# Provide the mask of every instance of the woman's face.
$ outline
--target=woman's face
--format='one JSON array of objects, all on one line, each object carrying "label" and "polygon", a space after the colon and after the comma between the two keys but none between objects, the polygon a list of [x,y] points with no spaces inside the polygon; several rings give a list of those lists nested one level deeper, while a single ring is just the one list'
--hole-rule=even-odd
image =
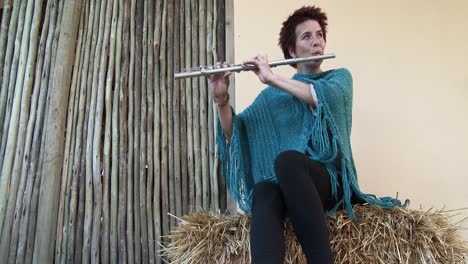
[{"label": "woman's face", "polygon": [[[313,20],[307,20],[302,23],[297,25],[295,31],[296,38],[294,50],[290,50],[290,53],[293,58],[306,57],[317,55],[323,55],[326,44],[324,37],[324,34],[320,25],[317,21]],[[318,61],[303,63],[297,65],[297,73],[316,73],[321,72],[320,66],[322,62],[322,60]]]}]

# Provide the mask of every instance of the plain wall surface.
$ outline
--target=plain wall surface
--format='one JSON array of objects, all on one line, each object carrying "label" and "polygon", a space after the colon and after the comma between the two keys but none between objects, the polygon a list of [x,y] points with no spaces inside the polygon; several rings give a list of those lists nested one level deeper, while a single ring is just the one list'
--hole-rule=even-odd
[{"label": "plain wall surface", "polygon": [[[360,184],[362,191],[383,196],[395,196],[397,192],[402,199],[411,198],[411,208],[437,208],[456,209],[468,207],[468,1],[463,0],[431,1],[414,0],[377,1],[373,0],[343,1],[332,0],[324,1],[276,1],[258,0],[254,1],[236,0],[234,6],[235,59],[238,63],[259,53],[268,54],[270,60],[282,59],[282,53],[277,43],[281,23],[296,9],[306,5],[316,4],[328,14],[329,22],[326,53],[336,53],[336,59],[323,61],[322,70],[345,67],[352,72],[354,83],[353,125],[351,141]],[[248,106],[265,86],[261,84],[253,73],[235,74],[236,111],[240,112]],[[287,65],[272,71],[285,76],[292,76],[295,70]],[[468,241],[468,231],[463,232],[464,239]],[[468,216],[466,209],[458,218]]]}]

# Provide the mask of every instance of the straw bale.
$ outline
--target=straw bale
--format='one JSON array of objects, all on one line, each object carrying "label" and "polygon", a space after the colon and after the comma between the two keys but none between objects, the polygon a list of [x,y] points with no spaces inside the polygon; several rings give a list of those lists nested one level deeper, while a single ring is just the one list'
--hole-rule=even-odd
[{"label": "straw bale", "polygon": [[[384,209],[367,205],[355,205],[354,209],[357,217],[356,221],[351,221],[345,211],[340,211],[328,218],[331,245],[335,258],[335,263],[412,263],[464,263],[468,249],[468,243],[461,238],[460,233],[462,221],[457,223],[452,223],[456,211],[438,210],[415,210],[398,208],[392,209]],[[163,246],[162,253],[170,263],[250,263],[249,238],[250,218],[246,215],[231,215],[215,214],[208,212],[198,212],[178,218],[179,224],[168,235],[169,243]],[[286,224],[285,232],[286,240],[286,252],[285,263],[307,263],[290,224]]]}]

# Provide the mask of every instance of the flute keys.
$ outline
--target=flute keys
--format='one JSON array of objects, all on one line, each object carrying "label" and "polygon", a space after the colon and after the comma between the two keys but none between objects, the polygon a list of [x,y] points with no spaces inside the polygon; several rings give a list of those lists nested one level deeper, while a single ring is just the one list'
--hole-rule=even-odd
[{"label": "flute keys", "polygon": [[189,68],[182,69],[181,72],[181,73],[185,73],[196,72],[206,73],[206,71],[209,71],[214,69],[216,68],[212,65],[209,65],[205,66],[201,65],[201,66]]}]

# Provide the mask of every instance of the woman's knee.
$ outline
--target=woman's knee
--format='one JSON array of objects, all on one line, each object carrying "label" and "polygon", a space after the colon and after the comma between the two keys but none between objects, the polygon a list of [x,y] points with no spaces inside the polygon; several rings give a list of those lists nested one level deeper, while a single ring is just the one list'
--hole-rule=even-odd
[{"label": "woman's knee", "polygon": [[281,195],[281,191],[277,183],[266,181],[265,181],[257,183],[254,187],[253,194],[254,199],[256,198],[260,198],[273,199]]}]

